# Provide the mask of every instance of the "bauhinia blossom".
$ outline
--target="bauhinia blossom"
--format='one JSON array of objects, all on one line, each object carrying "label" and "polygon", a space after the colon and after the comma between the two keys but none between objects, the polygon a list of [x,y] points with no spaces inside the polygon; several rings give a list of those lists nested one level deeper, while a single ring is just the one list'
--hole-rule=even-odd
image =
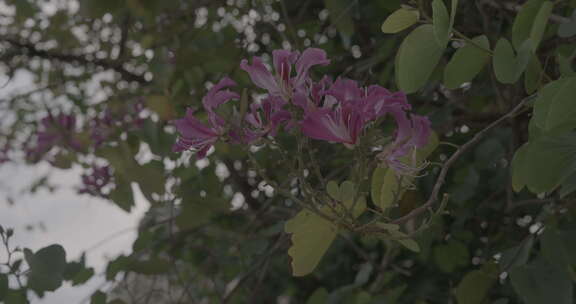
[{"label": "bauhinia blossom", "polygon": [[385,151],[378,156],[387,163],[389,167],[393,168],[396,172],[407,173],[418,169],[414,167],[414,160],[408,160],[408,163],[402,162],[401,158],[415,152],[416,149],[424,147],[428,142],[431,132],[430,121],[425,117],[417,115],[411,115],[409,120],[404,112],[397,111],[393,113],[397,123],[398,127],[395,140],[385,148]]},{"label": "bauhinia blossom", "polygon": [[401,163],[400,159],[426,144],[431,131],[428,118],[409,114],[411,107],[404,92],[392,92],[378,85],[362,87],[354,80],[340,78],[333,82],[327,75],[315,83],[309,75],[310,68],[316,65],[325,65],[330,62],[326,57],[326,53],[320,49],[309,48],[302,53],[280,50],[274,51],[272,55],[273,71],[269,70],[260,57],[253,57],[251,65],[244,59],[240,64],[255,85],[267,91],[267,96],[251,103],[245,117],[238,117],[238,111],[233,112],[236,116],[227,121],[217,114],[217,108],[233,99],[239,99],[239,94],[223,89],[235,85],[232,80],[225,78],[212,88],[203,100],[203,107],[208,116],[208,122],[202,122],[195,117],[193,110],[188,110],[185,117],[174,121],[180,137],[175,146],[176,151],[191,149],[196,150],[199,158],[205,157],[207,150],[220,139],[229,139],[236,143],[248,145],[252,144],[262,137],[274,137],[283,126],[285,130],[300,132],[309,138],[343,144],[352,149],[359,143],[366,128],[388,116],[393,118],[398,127],[395,140],[379,156],[399,173],[411,171],[410,164]]},{"label": "bauhinia blossom", "polygon": [[250,107],[251,111],[246,116],[245,120],[250,126],[244,130],[247,138],[248,138],[247,142],[252,142],[258,138],[265,136],[275,136],[279,128],[281,123],[285,122],[291,119],[291,113],[283,108],[286,103],[281,97],[271,96],[266,98],[259,103],[252,103]]},{"label": "bauhinia blossom", "polygon": [[[326,54],[323,50],[315,48],[308,48],[301,55],[297,52],[292,52],[285,50],[276,50],[272,53],[274,68],[274,74],[266,67],[260,57],[253,57],[251,66],[246,59],[242,60],[240,65],[242,69],[249,73],[250,78],[255,85],[268,91],[271,96],[278,96],[283,98],[287,101],[292,98],[294,92],[304,90],[306,83],[309,79],[308,73],[310,68],[315,65],[326,65],[330,63],[326,56]],[[296,76],[292,76],[292,68],[295,64]]]},{"label": "bauhinia blossom", "polygon": [[211,147],[222,137],[226,135],[226,121],[216,113],[216,108],[232,99],[239,99],[238,93],[223,89],[235,85],[235,82],[228,78],[224,78],[218,83],[212,87],[202,101],[205,110],[208,114],[208,125],[202,122],[194,116],[194,110],[188,109],[184,118],[179,119],[172,121],[180,135],[180,136],[173,148],[177,153],[185,150],[192,149],[197,150],[197,158],[204,158]]},{"label": "bauhinia blossom", "polygon": [[83,194],[88,194],[101,197],[106,197],[106,194],[104,194],[103,189],[112,182],[112,177],[111,168],[108,166],[97,166],[92,169],[91,174],[83,174],[81,177],[83,185],[78,191],[78,193]]},{"label": "bauhinia blossom", "polygon": [[75,135],[76,121],[74,116],[61,113],[55,117],[51,114],[41,120],[40,130],[36,134],[36,142],[34,146],[27,149],[28,156],[32,158],[37,158],[48,152],[55,146],[60,146],[77,151],[82,150],[82,145]]}]

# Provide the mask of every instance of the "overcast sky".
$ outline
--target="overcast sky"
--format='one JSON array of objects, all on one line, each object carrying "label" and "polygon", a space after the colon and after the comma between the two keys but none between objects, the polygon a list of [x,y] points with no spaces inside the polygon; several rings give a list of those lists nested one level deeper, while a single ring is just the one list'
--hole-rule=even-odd
[{"label": "overcast sky", "polygon": [[[32,303],[60,304],[65,303],[80,303],[87,298],[104,283],[103,272],[108,260],[122,253],[129,253],[137,232],[136,228],[140,219],[148,208],[148,204],[140,193],[136,191],[136,207],[129,214],[107,201],[86,195],[78,195],[74,187],[80,184],[81,169],[62,170],[50,168],[47,164],[36,166],[28,166],[20,164],[7,163],[0,166],[0,224],[6,228],[14,228],[15,234],[11,242],[13,246],[27,247],[34,250],[56,243],[61,244],[66,250],[68,260],[76,259],[86,250],[87,265],[94,267],[97,275],[82,287],[64,287],[53,293],[48,293],[44,299],[33,299]],[[34,88],[30,76],[25,73],[18,73],[7,86],[0,88],[0,99],[13,96],[15,92],[21,93]],[[58,190],[52,193],[43,189],[34,194],[21,195],[20,191],[46,172],[50,172],[50,182],[59,186]],[[0,261],[4,262],[7,257],[2,247],[0,253]],[[6,197],[13,196],[15,204],[10,206]],[[0,80],[5,84],[5,78],[0,70]],[[25,228],[29,225],[35,228],[30,231]],[[40,229],[41,223],[45,230]]]}]

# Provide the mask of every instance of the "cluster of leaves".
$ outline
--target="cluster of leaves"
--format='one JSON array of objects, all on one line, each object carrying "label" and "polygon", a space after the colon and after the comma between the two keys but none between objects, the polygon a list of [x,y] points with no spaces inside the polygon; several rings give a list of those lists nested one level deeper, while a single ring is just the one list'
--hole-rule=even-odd
[{"label": "cluster of leaves", "polygon": [[[64,145],[55,146],[50,164],[61,169],[80,167],[88,172],[99,163],[109,166],[113,175],[103,197],[128,212],[134,204],[134,191],[141,191],[152,206],[139,229],[132,253],[111,260],[103,276],[115,287],[93,293],[92,303],[189,302],[272,303],[285,296],[298,303],[447,303],[452,296],[458,303],[572,303],[576,249],[570,239],[574,236],[576,165],[572,97],[576,88],[573,69],[576,47],[574,40],[574,1],[408,1],[382,0],[365,2],[338,0],[310,1],[54,1],[6,0],[14,14],[1,15],[0,45],[7,50],[0,56],[2,65],[12,76],[26,70],[38,87],[32,91],[5,97],[0,106],[7,123],[2,125],[0,162],[26,160],[21,152],[38,131],[39,120],[51,112],[75,114],[82,125],[70,133],[90,144],[86,126],[105,111],[143,99],[144,108],[138,129],[115,124],[104,143],[79,151]],[[376,147],[389,143],[390,124],[372,125],[355,151],[324,142],[298,140],[280,133],[274,140],[244,150],[222,141],[207,158],[196,164],[189,154],[179,155],[170,151],[176,136],[170,120],[183,116],[187,107],[200,107],[205,88],[228,74],[246,88],[250,80],[237,64],[252,53],[266,53],[283,47],[302,48],[310,46],[324,49],[336,64],[316,70],[324,74],[359,79],[406,92],[416,113],[429,116],[439,140],[403,161],[420,168],[427,158],[430,164],[415,176],[398,176],[378,160]],[[7,245],[12,230],[1,230],[9,258],[0,269],[0,295],[6,303],[26,303],[29,290],[39,295],[59,288],[64,280],[81,285],[95,273],[81,261],[67,262],[63,247],[52,245],[35,251],[16,251]],[[33,165],[48,159],[27,160]]]}]

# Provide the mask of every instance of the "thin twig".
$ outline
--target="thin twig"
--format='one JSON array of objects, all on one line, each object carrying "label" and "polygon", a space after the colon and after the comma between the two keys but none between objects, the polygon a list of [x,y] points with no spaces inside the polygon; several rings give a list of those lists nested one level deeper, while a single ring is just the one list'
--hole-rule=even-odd
[{"label": "thin twig", "polygon": [[473,138],[461,146],[444,164],[441,170],[431,193],[425,204],[413,210],[408,214],[393,221],[394,224],[401,224],[415,217],[424,212],[429,208],[431,208],[434,203],[438,201],[438,197],[441,189],[444,184],[448,172],[450,168],[458,159],[461,156],[469,149],[475,145],[488,134],[488,132],[501,123],[515,115],[534,95],[525,98],[509,112],[498,119],[479,132],[475,134]]}]

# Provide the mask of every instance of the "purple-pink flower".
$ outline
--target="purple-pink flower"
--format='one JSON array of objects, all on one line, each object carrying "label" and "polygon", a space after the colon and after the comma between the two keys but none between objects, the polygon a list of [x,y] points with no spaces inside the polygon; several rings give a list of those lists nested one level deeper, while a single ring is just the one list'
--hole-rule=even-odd
[{"label": "purple-pink flower", "polygon": [[358,144],[366,128],[386,117],[391,117],[397,125],[396,138],[386,149],[385,161],[400,172],[409,170],[406,165],[400,162],[400,158],[425,145],[431,132],[429,121],[424,117],[409,114],[411,107],[404,92],[392,92],[378,85],[362,87],[355,80],[340,78],[333,82],[330,77],[325,76],[318,82],[313,81],[309,74],[310,68],[317,65],[326,65],[330,62],[322,49],[309,48],[302,53],[276,49],[272,54],[273,71],[269,70],[260,57],[254,57],[251,63],[244,59],[239,66],[248,73],[254,85],[267,91],[267,95],[251,102],[247,113],[242,117],[238,117],[238,111],[233,112],[235,116],[227,121],[217,113],[218,107],[232,99],[239,99],[238,93],[224,89],[236,84],[228,78],[224,78],[208,92],[202,103],[208,118],[207,122],[203,122],[196,118],[192,110],[188,110],[184,117],[173,122],[181,136],[173,149],[179,151],[195,149],[199,158],[205,157],[208,150],[220,139],[229,139],[235,143],[249,145],[264,137],[274,137],[282,127],[286,130],[297,130],[309,138],[343,144],[351,149]]},{"label": "purple-pink flower", "polygon": [[216,108],[232,99],[239,99],[238,93],[223,89],[237,84],[229,78],[225,78],[212,87],[202,101],[204,108],[208,115],[208,125],[202,122],[194,116],[194,110],[188,109],[184,118],[178,119],[171,122],[175,125],[180,136],[173,148],[176,152],[192,149],[196,150],[198,158],[204,158],[209,150],[218,139],[226,135],[226,121],[216,113]]},{"label": "purple-pink flower", "polygon": [[51,114],[41,120],[40,130],[36,134],[36,140],[35,145],[27,149],[27,153],[30,158],[36,159],[48,152],[55,146],[60,146],[77,151],[79,151],[83,148],[81,142],[75,137],[76,120],[74,116],[61,113],[55,117]]},{"label": "purple-pink flower", "polygon": [[385,148],[385,151],[380,156],[387,164],[397,172],[402,173],[408,173],[417,169],[411,165],[402,162],[400,158],[415,152],[415,149],[424,147],[428,142],[432,130],[431,129],[430,122],[427,117],[412,114],[409,119],[405,112],[398,111],[393,113],[397,123],[398,127],[396,134],[395,140]]},{"label": "purple-pink flower", "polygon": [[106,197],[103,191],[104,187],[110,184],[112,180],[112,175],[110,166],[94,166],[90,174],[83,174],[81,177],[82,181],[82,185],[78,192],[78,193],[83,194],[88,194],[101,197]]},{"label": "purple-pink flower", "polygon": [[285,122],[291,119],[291,113],[283,108],[287,103],[281,98],[276,96],[270,96],[258,103],[256,101],[250,105],[251,111],[246,116],[245,121],[250,125],[245,130],[247,138],[247,142],[252,142],[261,137],[269,135],[275,137],[281,123]]},{"label": "purple-pink flower", "polygon": [[[246,59],[242,60],[240,65],[242,69],[249,73],[250,78],[255,85],[268,91],[271,96],[278,96],[284,98],[287,102],[291,99],[295,91],[301,91],[305,89],[306,83],[309,79],[308,73],[310,68],[315,65],[326,65],[330,63],[324,51],[316,48],[310,48],[305,50],[302,54],[285,50],[274,50],[272,56],[273,56],[274,74],[268,70],[260,57],[253,57],[251,66]],[[297,73],[292,76],[292,68],[294,64]]]}]

